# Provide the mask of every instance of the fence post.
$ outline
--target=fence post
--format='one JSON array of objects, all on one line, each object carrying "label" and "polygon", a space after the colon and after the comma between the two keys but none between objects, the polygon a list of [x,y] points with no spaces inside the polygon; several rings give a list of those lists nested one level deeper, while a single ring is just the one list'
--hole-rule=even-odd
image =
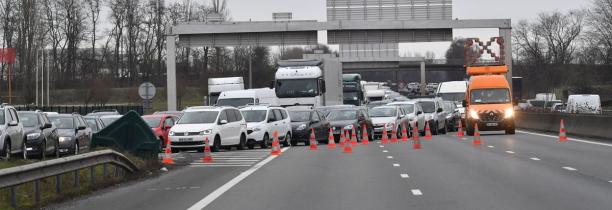
[{"label": "fence post", "polygon": [[61,175],[62,174],[56,176],[56,193],[59,194],[61,193]]},{"label": "fence post", "polygon": [[79,171],[78,169],[74,171],[74,182],[73,186],[76,188],[79,187],[80,182],[79,179]]},{"label": "fence post", "polygon": [[16,190],[16,186],[11,186],[10,189],[10,196],[9,194],[10,198],[11,206],[16,209],[17,207],[17,201]]},{"label": "fence post", "polygon": [[91,184],[93,187],[95,184],[95,166],[91,166],[90,168],[90,172]]},{"label": "fence post", "polygon": [[40,179],[37,179],[35,182],[35,205],[40,205],[41,199],[41,194],[40,190],[41,192],[40,185]]}]

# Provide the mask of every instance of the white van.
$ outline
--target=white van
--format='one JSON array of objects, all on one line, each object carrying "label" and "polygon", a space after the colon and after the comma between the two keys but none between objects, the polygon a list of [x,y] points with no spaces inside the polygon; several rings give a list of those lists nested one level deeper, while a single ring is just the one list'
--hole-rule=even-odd
[{"label": "white van", "polygon": [[567,113],[586,114],[602,114],[602,110],[601,103],[599,95],[588,95],[570,95],[568,98],[566,110]]},{"label": "white van", "polygon": [[438,85],[438,88],[436,94],[437,96],[442,98],[445,101],[450,101],[461,102],[465,99],[465,95],[467,91],[468,83],[467,81],[451,81],[449,82],[443,82]]},{"label": "white van", "polygon": [[267,104],[277,106],[281,104],[274,90],[269,88],[262,88],[260,89],[249,89],[245,90],[225,91],[221,93],[217,101],[216,106],[228,106],[239,107],[244,106],[250,104]]}]

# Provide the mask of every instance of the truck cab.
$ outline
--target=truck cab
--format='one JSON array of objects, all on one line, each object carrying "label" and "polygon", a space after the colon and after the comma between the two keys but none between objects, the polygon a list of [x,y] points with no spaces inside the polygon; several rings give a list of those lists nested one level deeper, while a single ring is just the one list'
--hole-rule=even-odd
[{"label": "truck cab", "polygon": [[358,106],[362,105],[363,103],[364,96],[363,91],[361,84],[361,75],[357,74],[344,74],[343,77],[343,95],[344,99],[343,100],[344,104],[348,104]]},{"label": "truck cab", "polygon": [[475,130],[477,124],[480,131],[496,131],[503,130],[507,134],[515,134],[514,111],[512,101],[511,90],[508,81],[504,75],[477,75],[471,77],[468,86],[468,90],[466,96],[466,100],[462,103],[466,109],[466,129],[468,135],[473,135]]},{"label": "truck cab", "polygon": [[279,62],[279,67],[275,75],[275,81],[273,86],[275,90],[276,94],[280,101],[281,106],[305,105],[310,106],[321,106],[325,105],[324,96],[326,89],[322,69],[319,67],[323,62],[314,60],[290,60],[288,61]]}]

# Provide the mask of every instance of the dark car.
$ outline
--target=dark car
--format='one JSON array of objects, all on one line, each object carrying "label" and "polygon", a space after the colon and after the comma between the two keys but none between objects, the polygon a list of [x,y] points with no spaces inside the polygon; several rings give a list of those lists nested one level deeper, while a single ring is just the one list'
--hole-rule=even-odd
[{"label": "dark car", "polygon": [[24,136],[26,136],[26,149],[28,156],[33,155],[37,156],[43,160],[48,155],[54,155],[55,157],[59,157],[59,139],[57,130],[43,112],[35,111],[19,111],[18,115],[24,127]]},{"label": "dark car", "polygon": [[368,138],[372,140],[373,134],[373,126],[372,121],[367,113],[365,109],[359,108],[348,108],[344,109],[331,110],[326,117],[332,127],[334,134],[334,138],[338,143],[340,140],[340,136],[341,130],[348,130],[351,136],[353,127],[355,128],[357,139],[359,141],[361,141],[362,134],[363,128],[366,128],[369,135]]},{"label": "dark car", "polygon": [[309,145],[309,141],[311,130],[314,129],[315,133],[316,140],[319,142],[327,142],[328,132],[330,128],[330,124],[327,120],[325,116],[320,112],[312,109],[302,108],[292,108],[290,107],[286,109],[290,112],[289,113],[291,119],[292,135],[293,133],[292,144],[293,146],[299,142],[303,142],[307,145]]},{"label": "dark car", "polygon": [[322,112],[326,117],[330,111],[335,110],[350,108],[352,108],[357,107],[354,105],[334,105],[330,106],[324,106],[313,108],[316,110]]},{"label": "dark car", "polygon": [[78,154],[82,151],[88,151],[91,141],[91,129],[87,127],[87,123],[83,119],[81,115],[77,114],[59,114],[57,115],[49,115],[48,118],[57,129],[57,131],[59,138],[59,148],[60,154]]},{"label": "dark car", "polygon": [[103,129],[105,126],[99,116],[84,116],[83,118],[86,122],[88,126],[92,131],[92,133],[96,133]]}]

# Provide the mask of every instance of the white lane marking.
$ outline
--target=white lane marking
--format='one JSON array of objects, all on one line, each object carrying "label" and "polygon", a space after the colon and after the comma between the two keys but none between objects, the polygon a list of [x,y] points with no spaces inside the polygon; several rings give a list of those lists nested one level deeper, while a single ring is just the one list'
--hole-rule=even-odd
[{"label": "white lane marking", "polygon": [[468,138],[464,138],[466,137],[462,138],[462,140],[468,140]]},{"label": "white lane marking", "polygon": [[409,178],[409,175],[407,174],[400,174],[401,178]]},{"label": "white lane marking", "polygon": [[384,153],[388,153],[388,150],[383,150],[382,152]]},{"label": "white lane marking", "polygon": [[562,168],[569,171],[577,171],[577,169],[570,167],[566,167],[568,166]]},{"label": "white lane marking", "polygon": [[489,145],[488,148],[495,148],[495,146]]},{"label": "white lane marking", "polygon": [[[242,173],[220,187],[193,205],[187,210],[200,210],[204,208],[227,191],[240,182],[263,166],[277,157],[278,156],[269,156],[269,157],[260,162]],[[283,148],[280,152],[285,152],[288,148]]]},{"label": "white lane marking", "polygon": [[168,188],[164,188],[164,190],[171,190],[173,188],[166,187]]},{"label": "white lane marking", "polygon": [[380,148],[384,148],[384,146],[383,145],[379,145]]},{"label": "white lane marking", "polygon": [[506,151],[506,153],[511,154],[515,154],[515,152],[511,151]]},{"label": "white lane marking", "polygon": [[393,159],[393,156],[387,156],[387,159]]},{"label": "white lane marking", "polygon": [[[612,147],[612,144],[609,144],[597,142],[584,140],[572,138],[567,139],[570,141],[585,143],[603,146]],[[530,132],[522,131],[518,131],[516,132],[527,134],[539,136],[552,138],[556,139],[560,138],[558,136],[543,134]]]},{"label": "white lane marking", "polygon": [[536,157],[533,157],[529,159],[536,161],[542,160]]},{"label": "white lane marking", "polygon": [[394,162],[393,167],[399,167],[401,165],[397,163],[395,163]]},{"label": "white lane marking", "polygon": [[190,165],[189,167],[193,168],[204,167],[249,167],[253,165]]},{"label": "white lane marking", "polygon": [[413,195],[418,196],[424,195],[423,194],[420,189],[413,189],[411,190]]},{"label": "white lane marking", "polygon": [[381,142],[380,141],[376,141],[377,144],[381,144]]},{"label": "white lane marking", "polygon": [[154,188],[151,188],[147,189],[147,191],[156,191],[159,189]]},{"label": "white lane marking", "polygon": [[198,189],[201,187],[197,186],[193,186],[188,188],[192,189]]},{"label": "white lane marking", "polygon": [[183,190],[187,189],[187,187],[176,187],[176,190]]},{"label": "white lane marking", "polygon": [[609,183],[612,183],[612,180],[610,180]]}]

